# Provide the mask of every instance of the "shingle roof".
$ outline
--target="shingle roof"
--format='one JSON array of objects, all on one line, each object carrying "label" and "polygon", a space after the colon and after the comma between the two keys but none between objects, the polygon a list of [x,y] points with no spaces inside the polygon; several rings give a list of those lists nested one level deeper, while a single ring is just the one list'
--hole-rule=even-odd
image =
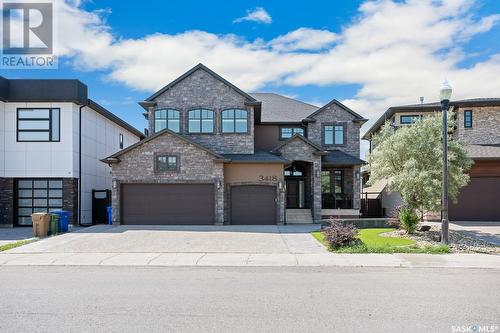
[{"label": "shingle roof", "polygon": [[333,150],[326,153],[322,158],[322,164],[325,165],[335,166],[346,165],[361,165],[366,163],[359,158],[339,150]]},{"label": "shingle roof", "polygon": [[310,140],[301,135],[297,134],[294,134],[293,136],[277,145],[276,147],[272,149],[272,152],[279,153],[280,149],[285,146],[287,145],[294,140],[300,140],[316,149],[316,153],[318,154],[322,154],[324,153],[323,148],[319,146]]},{"label": "shingle roof", "polygon": [[[440,111],[441,102],[432,102],[434,103],[414,104],[390,107],[384,113],[371,127],[361,138],[365,140],[370,140],[370,135],[375,132],[384,124],[386,120],[391,118],[397,111],[412,111],[425,112]],[[473,98],[471,99],[466,99],[451,101],[450,104],[452,106],[471,106],[494,105],[500,105],[500,98]]]},{"label": "shingle roof", "polygon": [[274,123],[272,122],[281,123],[299,123],[308,116],[320,108],[319,107],[274,93],[250,93],[250,95],[257,100],[262,102],[261,121],[263,123]]},{"label": "shingle roof", "polygon": [[500,142],[499,144],[487,145],[468,145],[467,148],[469,155],[470,158],[475,159],[500,159]]},{"label": "shingle roof", "polygon": [[253,154],[223,154],[224,158],[236,163],[276,163],[285,164],[289,163],[289,161],[281,157],[271,153],[263,151],[258,151]]}]

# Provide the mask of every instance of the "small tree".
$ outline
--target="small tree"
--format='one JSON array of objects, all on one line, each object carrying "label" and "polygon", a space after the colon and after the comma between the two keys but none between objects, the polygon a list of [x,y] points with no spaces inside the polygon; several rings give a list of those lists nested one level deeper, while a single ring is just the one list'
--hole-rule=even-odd
[{"label": "small tree", "polygon": [[[374,137],[373,141],[375,148],[369,157],[371,174],[369,184],[382,179],[389,179],[389,191],[398,191],[410,208],[421,212],[423,218],[423,211],[436,211],[440,210],[441,200],[442,159],[443,154],[442,141],[442,126],[441,115],[437,115],[425,117],[410,126],[404,127],[394,130],[387,121],[379,134]],[[459,189],[468,183],[469,177],[465,172],[470,168],[473,162],[467,155],[466,148],[461,141],[450,139],[449,144],[448,162],[449,174],[449,197],[453,202],[457,201]],[[454,122],[451,116],[449,120],[450,131],[454,128]]]}]

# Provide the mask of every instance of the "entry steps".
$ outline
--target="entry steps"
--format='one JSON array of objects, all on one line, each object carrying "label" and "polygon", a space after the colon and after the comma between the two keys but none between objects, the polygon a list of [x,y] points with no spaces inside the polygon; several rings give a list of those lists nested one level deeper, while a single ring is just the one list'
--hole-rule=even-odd
[{"label": "entry steps", "polygon": [[312,214],[310,209],[286,209],[286,223],[289,224],[312,224],[313,222]]}]

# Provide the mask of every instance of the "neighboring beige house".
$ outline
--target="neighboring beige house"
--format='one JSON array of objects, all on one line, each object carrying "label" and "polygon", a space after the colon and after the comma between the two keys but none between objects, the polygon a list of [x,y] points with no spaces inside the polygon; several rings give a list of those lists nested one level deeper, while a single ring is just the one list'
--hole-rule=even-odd
[{"label": "neighboring beige house", "polygon": [[[499,202],[500,194],[500,98],[478,98],[450,102],[450,108],[456,120],[456,127],[453,134],[453,138],[463,140],[467,145],[470,157],[474,160],[474,164],[469,172],[471,178],[469,184],[461,190],[457,204],[449,203],[450,219],[456,221],[474,220],[495,221],[500,221],[500,206]],[[440,102],[414,105],[398,106],[389,108],[361,138],[370,142],[370,153],[373,148],[371,137],[378,132],[386,121],[390,121],[395,127],[406,126],[410,125],[420,118],[440,111]],[[383,215],[389,216],[396,205],[402,203],[400,194],[388,191],[387,181],[383,181],[363,189],[367,197],[373,199],[379,199]],[[365,170],[364,180],[369,179],[369,165]]]}]

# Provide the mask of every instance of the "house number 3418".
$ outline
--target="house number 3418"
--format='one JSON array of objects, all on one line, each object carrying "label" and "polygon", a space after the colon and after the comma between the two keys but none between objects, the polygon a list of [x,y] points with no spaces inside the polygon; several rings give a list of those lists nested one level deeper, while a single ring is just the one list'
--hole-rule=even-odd
[{"label": "house number 3418", "polygon": [[274,176],[268,175],[260,175],[259,177],[259,181],[278,181],[278,178],[275,174]]}]

